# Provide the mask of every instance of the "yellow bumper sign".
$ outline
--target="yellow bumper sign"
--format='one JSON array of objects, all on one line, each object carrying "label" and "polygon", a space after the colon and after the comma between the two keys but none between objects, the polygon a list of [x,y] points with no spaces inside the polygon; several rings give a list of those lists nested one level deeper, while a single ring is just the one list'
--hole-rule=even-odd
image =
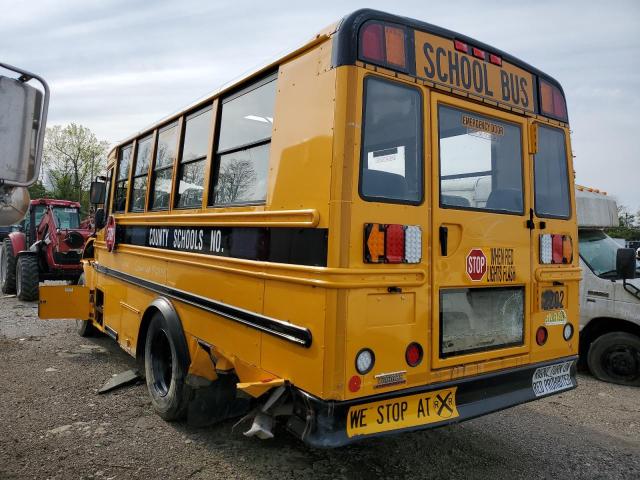
[{"label": "yellow bumper sign", "polygon": [[445,421],[459,416],[456,404],[456,387],[403,397],[391,399],[354,406],[349,409],[347,416],[347,434],[349,438],[359,435],[365,435]]}]

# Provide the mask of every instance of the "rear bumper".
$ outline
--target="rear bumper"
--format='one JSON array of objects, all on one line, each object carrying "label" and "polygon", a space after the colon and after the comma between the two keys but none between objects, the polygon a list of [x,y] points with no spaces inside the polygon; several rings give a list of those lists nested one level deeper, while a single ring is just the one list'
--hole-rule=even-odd
[{"label": "rear bumper", "polygon": [[[573,389],[577,386],[576,371],[577,355],[554,360],[462,379],[376,395],[347,401],[326,401],[299,390],[295,391],[294,413],[287,425],[289,430],[310,446],[330,448],[344,445],[368,438],[438,427],[467,420],[541,398]],[[353,417],[349,418],[349,409],[374,402],[378,405],[397,403],[424,395],[426,397],[439,391],[455,388],[454,408],[457,408],[457,416],[445,419],[431,419],[430,423],[405,427],[401,426],[387,431],[377,433],[349,435],[347,421],[353,422]],[[571,361],[568,376],[570,384],[563,386],[561,390],[546,394],[533,391],[533,376],[537,369],[560,364]],[[375,416],[370,415],[368,421],[375,422]]]}]

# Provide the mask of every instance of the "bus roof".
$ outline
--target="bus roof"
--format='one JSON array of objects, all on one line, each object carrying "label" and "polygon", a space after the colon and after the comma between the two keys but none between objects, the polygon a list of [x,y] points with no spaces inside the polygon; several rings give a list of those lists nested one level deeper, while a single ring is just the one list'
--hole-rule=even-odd
[{"label": "bus roof", "polygon": [[429,23],[372,9],[359,9],[345,16],[338,22],[332,24],[323,29],[310,39],[298,47],[228,82],[183,108],[142,129],[117,143],[111,150],[109,155],[113,154],[116,149],[153,130],[165,124],[175,120],[187,112],[198,108],[227,92],[241,87],[246,82],[273,70],[281,63],[333,37],[332,62],[332,67],[338,67],[344,65],[354,65],[358,60],[358,36],[360,27],[367,21],[378,21],[399,24],[409,28],[433,34],[446,39],[460,40],[498,55],[507,62],[521,68],[558,88],[564,99],[564,92],[559,82],[550,76],[527,63],[508,53],[467,36]]}]

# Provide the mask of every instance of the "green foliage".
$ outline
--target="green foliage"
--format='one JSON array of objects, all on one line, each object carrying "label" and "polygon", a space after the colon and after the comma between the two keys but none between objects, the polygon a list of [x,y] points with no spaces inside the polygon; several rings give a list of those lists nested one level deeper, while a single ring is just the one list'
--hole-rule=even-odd
[{"label": "green foliage", "polygon": [[47,128],[43,156],[44,173],[48,189],[47,194],[53,198],[79,201],[82,206],[81,210],[83,214],[89,211],[88,196],[91,180],[97,175],[103,174],[106,164],[106,156],[108,149],[108,143],[104,141],[99,141],[93,132],[84,126],[72,123],[64,127],[59,125]]},{"label": "green foliage", "polygon": [[45,187],[41,181],[37,181],[28,188],[31,199],[46,198],[48,193]]},{"label": "green foliage", "polygon": [[620,226],[607,229],[605,231],[610,237],[617,238],[621,238],[627,240],[640,240],[640,228],[636,227]]}]

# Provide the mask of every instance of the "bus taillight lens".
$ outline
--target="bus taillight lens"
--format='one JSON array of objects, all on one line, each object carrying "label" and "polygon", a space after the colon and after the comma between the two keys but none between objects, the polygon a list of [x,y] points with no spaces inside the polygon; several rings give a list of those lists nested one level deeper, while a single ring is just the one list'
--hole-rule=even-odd
[{"label": "bus taillight lens", "polygon": [[388,63],[405,69],[406,64],[405,45],[405,33],[404,29],[395,27],[385,26],[386,55]]},{"label": "bus taillight lens", "polygon": [[536,333],[536,342],[539,346],[543,346],[546,342],[548,337],[548,333],[546,328],[544,327],[539,327]]},{"label": "bus taillight lens", "polygon": [[407,66],[407,31],[404,27],[385,24],[374,21],[365,24],[360,31],[360,38],[359,57],[364,61],[395,69],[406,70]]},{"label": "bus taillight lens", "polygon": [[564,121],[568,121],[566,102],[561,90],[556,86],[549,83],[541,79],[539,83],[540,109],[542,114],[548,116]]},{"label": "bus taillight lens", "polygon": [[404,259],[405,241],[404,228],[402,225],[394,224],[387,225],[386,234],[385,251],[386,261],[389,263],[402,263]]},{"label": "bus taillight lens", "polygon": [[365,224],[364,233],[364,263],[406,263],[415,264],[420,263],[422,251],[422,232],[420,226],[412,225],[388,224]]},{"label": "bus taillight lens", "polygon": [[383,27],[381,24],[375,23],[370,23],[363,28],[361,35],[361,55],[367,59],[380,62],[384,62],[384,50]]},{"label": "bus taillight lens", "polygon": [[405,359],[408,365],[412,367],[415,367],[421,363],[423,356],[423,350],[420,344],[416,342],[412,342],[414,343],[409,344],[406,350],[405,355]]},{"label": "bus taillight lens", "polygon": [[567,322],[563,328],[563,338],[567,341],[568,341],[572,338],[573,334],[573,328],[572,324],[568,323]]},{"label": "bus taillight lens", "polygon": [[540,264],[570,264],[573,260],[573,253],[572,240],[569,235],[551,234],[540,235]]},{"label": "bus taillight lens", "polygon": [[374,365],[375,361],[375,357],[373,351],[367,348],[365,348],[360,350],[356,356],[356,361],[355,363],[356,369],[361,376],[371,371]]}]

